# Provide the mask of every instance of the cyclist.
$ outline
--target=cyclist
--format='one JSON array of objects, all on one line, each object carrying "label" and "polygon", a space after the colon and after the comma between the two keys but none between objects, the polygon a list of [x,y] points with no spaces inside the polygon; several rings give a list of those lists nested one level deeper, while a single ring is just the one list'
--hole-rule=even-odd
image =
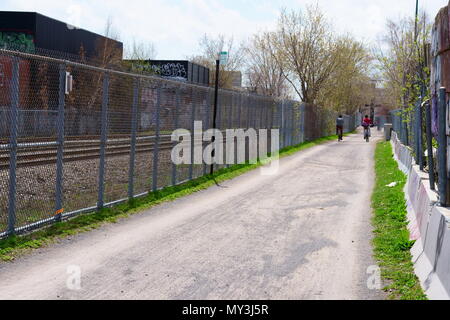
[{"label": "cyclist", "polygon": [[364,139],[366,139],[366,131],[369,138],[371,135],[370,130],[370,126],[372,122],[368,115],[365,115],[365,116],[362,122],[362,125],[364,129]]},{"label": "cyclist", "polygon": [[338,141],[342,141],[343,139],[343,134],[344,120],[342,116],[343,115],[339,115],[337,119],[336,120],[336,132],[338,136]]}]

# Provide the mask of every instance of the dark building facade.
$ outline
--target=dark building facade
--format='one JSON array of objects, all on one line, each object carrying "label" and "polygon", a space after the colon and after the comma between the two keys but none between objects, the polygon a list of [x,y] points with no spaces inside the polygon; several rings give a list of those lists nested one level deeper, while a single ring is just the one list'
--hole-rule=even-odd
[{"label": "dark building facade", "polygon": [[14,49],[32,53],[37,48],[45,49],[75,55],[79,55],[82,46],[87,57],[95,57],[96,51],[99,41],[106,40],[113,41],[114,45],[123,53],[123,44],[118,41],[112,40],[97,34],[45,16],[34,12],[18,12],[0,11],[0,48]]}]

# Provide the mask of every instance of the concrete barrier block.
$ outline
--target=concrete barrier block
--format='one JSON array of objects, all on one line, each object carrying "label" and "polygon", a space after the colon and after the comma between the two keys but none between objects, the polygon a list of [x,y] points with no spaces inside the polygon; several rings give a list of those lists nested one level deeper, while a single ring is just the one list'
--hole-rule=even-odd
[{"label": "concrete barrier block", "polygon": [[427,232],[423,241],[424,250],[433,267],[435,261],[436,255],[436,250],[438,241],[437,240],[439,227],[442,222],[442,216],[440,212],[437,208],[432,209],[432,214],[429,221]]},{"label": "concrete barrier block", "polygon": [[450,296],[450,235],[449,222],[448,217],[442,216],[443,218],[439,226],[437,238],[435,257],[435,263],[434,268],[438,278],[441,284],[445,289],[447,293],[447,296]]},{"label": "concrete barrier block", "polygon": [[450,209],[437,206],[437,195],[435,191],[431,190],[429,186],[428,175],[420,171],[418,167],[414,162],[409,149],[400,143],[395,132],[393,132],[391,142],[394,152],[394,157],[398,163],[401,170],[407,174],[407,182],[404,189],[407,208],[408,229],[410,233],[410,238],[416,240],[414,245],[411,250],[412,258],[414,265],[414,270],[425,292],[430,299],[441,299],[450,300]]},{"label": "concrete barrier block", "polygon": [[[417,224],[417,228],[414,229],[415,232],[419,232],[419,236],[423,236],[425,235],[432,208],[437,204],[437,194],[429,188],[428,174],[420,171],[419,166],[415,165],[412,168],[408,181],[408,190],[405,194],[407,201],[411,202],[411,208],[414,212],[414,217],[409,215],[412,223],[412,219]],[[416,233],[412,239],[416,240],[417,237]]]},{"label": "concrete barrier block", "polygon": [[393,132],[392,135],[391,140],[391,144],[393,148],[394,153],[394,157],[398,163],[401,171],[408,175],[413,163],[412,161],[411,152],[409,148],[401,144],[395,132]]},{"label": "concrete barrier block", "polygon": [[[392,125],[391,123],[386,123],[385,122],[384,127],[385,140],[388,141],[391,139]],[[380,130],[380,126],[379,129],[377,130]]]},{"label": "concrete barrier block", "polygon": [[415,264],[415,270],[427,295],[431,299],[450,299],[450,228],[449,230],[450,212],[448,208],[436,207],[433,210],[425,239],[423,241],[424,252]]},{"label": "concrete barrier block", "polygon": [[[421,238],[418,238],[415,242],[413,246],[410,251],[412,256],[412,262],[415,264],[418,260],[424,256],[424,245]],[[426,269],[424,272],[425,275],[428,275],[430,269]],[[417,272],[415,273],[419,276],[419,280],[421,278]]]}]

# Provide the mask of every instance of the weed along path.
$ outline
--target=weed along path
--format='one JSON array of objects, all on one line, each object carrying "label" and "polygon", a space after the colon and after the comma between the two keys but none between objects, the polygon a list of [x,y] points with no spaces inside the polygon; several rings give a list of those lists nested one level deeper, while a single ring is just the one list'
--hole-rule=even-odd
[{"label": "weed along path", "polygon": [[372,140],[367,144],[360,133],[345,137],[343,142],[334,141],[310,148],[281,159],[278,173],[274,175],[262,175],[260,169],[253,170],[231,180],[173,201],[164,203],[114,223],[106,224],[95,230],[77,234],[20,257],[13,261],[0,263],[0,299],[380,299],[384,297],[369,278],[375,276],[371,242],[372,235],[370,199],[374,181],[373,162],[375,143],[382,135],[374,130]]}]

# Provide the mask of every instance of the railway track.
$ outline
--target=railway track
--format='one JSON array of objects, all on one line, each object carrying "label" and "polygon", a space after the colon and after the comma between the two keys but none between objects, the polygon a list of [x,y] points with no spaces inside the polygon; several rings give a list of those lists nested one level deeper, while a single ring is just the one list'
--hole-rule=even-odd
[{"label": "railway track", "polygon": [[[17,156],[17,168],[49,165],[57,164],[57,152],[58,144],[54,141],[44,138],[22,139],[18,139]],[[100,140],[98,136],[80,136],[78,137],[70,137],[64,141],[63,163],[87,160],[100,159]],[[105,154],[106,158],[130,155],[131,151],[130,137],[118,136],[109,137],[106,146]],[[146,136],[144,137],[137,137],[136,144],[136,154],[153,152],[155,144],[155,136]],[[0,140],[0,170],[5,170],[9,169],[10,163],[10,147],[6,140]],[[160,136],[159,145],[159,150],[170,150],[174,145],[170,135],[165,134]],[[227,141],[224,136],[224,143]]]},{"label": "railway track", "polygon": [[[32,143],[29,141],[20,141],[17,150],[17,168],[56,164],[57,160],[57,143],[53,141],[43,141],[35,142],[35,139]],[[91,139],[76,139],[66,141],[64,145],[63,162],[70,162],[97,159],[100,157],[100,141]],[[107,158],[117,156],[125,156],[130,154],[131,150],[130,139],[123,138],[107,141],[105,153]],[[154,151],[154,137],[148,137],[145,139],[139,137],[136,143],[136,154]],[[10,158],[10,151],[7,145],[3,143],[0,150],[0,170],[5,170],[9,168]],[[159,143],[159,150],[170,150],[174,144],[169,137],[163,136]]]}]

